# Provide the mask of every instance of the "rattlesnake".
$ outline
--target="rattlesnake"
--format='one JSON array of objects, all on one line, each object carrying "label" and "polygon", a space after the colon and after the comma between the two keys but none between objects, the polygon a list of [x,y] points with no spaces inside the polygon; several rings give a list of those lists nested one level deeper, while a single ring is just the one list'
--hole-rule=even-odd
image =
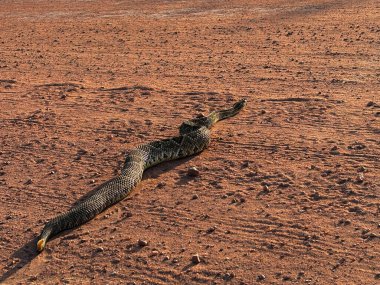
[{"label": "rattlesnake", "polygon": [[103,184],[88,197],[73,207],[67,212],[57,216],[50,220],[44,227],[37,243],[37,250],[42,251],[45,247],[47,240],[62,231],[76,227],[85,223],[93,218],[108,207],[124,199],[141,180],[144,170],[152,166],[162,162],[181,158],[201,152],[209,145],[210,139],[210,129],[214,124],[220,120],[234,116],[245,106],[246,100],[244,99],[234,104],[232,108],[213,112],[206,117],[202,116],[182,123],[180,127],[180,136],[162,140],[156,141],[141,145],[130,151],[126,158],[125,162],[120,175]]}]

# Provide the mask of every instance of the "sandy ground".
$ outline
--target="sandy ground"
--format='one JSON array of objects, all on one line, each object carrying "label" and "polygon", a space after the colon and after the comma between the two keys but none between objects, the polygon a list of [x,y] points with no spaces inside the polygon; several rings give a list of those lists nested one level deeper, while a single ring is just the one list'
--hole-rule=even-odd
[{"label": "sandy ground", "polygon": [[[0,279],[3,284],[324,284],[379,284],[380,274],[380,172],[380,121],[380,5],[378,1],[247,1],[106,1],[2,1],[0,11],[0,250]],[[142,182],[131,197],[110,208],[89,223],[60,235],[49,242],[45,251],[38,255],[35,251],[36,239],[46,221],[70,208],[80,197],[119,172],[126,153],[138,144],[176,135],[181,122],[197,115],[228,106],[240,98],[248,98],[248,106],[238,116],[219,123],[212,131],[213,140],[209,148],[198,156],[162,164],[147,171]],[[200,171],[200,177],[192,178],[187,175],[187,169],[195,165]],[[191,260],[198,253],[202,262],[194,265]],[[147,240],[148,246],[138,246],[138,239]]]}]

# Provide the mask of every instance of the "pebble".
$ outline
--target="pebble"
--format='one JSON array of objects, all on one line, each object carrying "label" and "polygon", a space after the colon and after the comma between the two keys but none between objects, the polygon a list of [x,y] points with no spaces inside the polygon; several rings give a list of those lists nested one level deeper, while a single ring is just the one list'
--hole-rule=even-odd
[{"label": "pebble", "polygon": [[303,271],[301,271],[299,272],[297,277],[300,278],[304,276],[305,274],[305,272]]},{"label": "pebble", "polygon": [[27,185],[33,184],[31,183],[33,182],[32,179],[28,179],[25,183]]},{"label": "pebble", "polygon": [[216,229],[216,227],[214,226],[212,227],[209,228],[209,230],[208,228],[206,232],[209,233],[211,233],[215,231]]},{"label": "pebble", "polygon": [[366,170],[367,169],[363,166],[360,166],[357,171],[360,172],[365,172]]},{"label": "pebble", "polygon": [[259,274],[256,279],[258,281],[262,281],[266,279],[266,276],[262,274]]},{"label": "pebble", "polygon": [[227,281],[228,280],[230,280],[234,278],[235,276],[236,275],[232,272],[230,273],[228,273],[224,274],[224,275],[223,279]]},{"label": "pebble", "polygon": [[366,106],[366,107],[370,107],[375,105],[375,103],[373,101],[369,101]]},{"label": "pebble", "polygon": [[364,181],[364,177],[363,173],[359,173],[356,178],[356,182],[358,183],[362,183]]},{"label": "pebble", "polygon": [[28,280],[31,282],[33,282],[37,281],[37,276],[31,276],[31,278],[30,276]]},{"label": "pebble", "polygon": [[138,245],[142,247],[149,245],[147,244],[149,243],[145,240],[139,239],[138,241]]},{"label": "pebble", "polygon": [[355,206],[351,207],[347,210],[350,212],[354,212],[359,214],[363,214],[365,213],[363,209],[358,206]]},{"label": "pebble", "polygon": [[166,183],[164,182],[159,182],[156,187],[160,189],[166,186]]},{"label": "pebble", "polygon": [[376,279],[380,279],[380,273],[376,273],[378,274],[375,274],[374,278]]},{"label": "pebble", "polygon": [[317,192],[315,192],[311,194],[310,197],[315,201],[321,200],[322,198],[322,196]]},{"label": "pebble", "polygon": [[192,256],[191,260],[193,264],[199,264],[201,262],[200,257],[198,254],[196,254]]},{"label": "pebble", "polygon": [[243,162],[241,167],[244,168],[246,168],[250,166],[249,162],[248,161],[244,161],[246,162]]},{"label": "pebble", "polygon": [[168,256],[164,256],[163,261],[166,261],[170,259],[170,257]]},{"label": "pebble", "polygon": [[330,154],[336,155],[340,153],[337,146],[333,146],[330,150]]},{"label": "pebble", "polygon": [[192,197],[192,200],[198,199],[200,197],[196,194],[195,193]]},{"label": "pebble", "polygon": [[84,155],[88,153],[87,151],[83,149],[79,149],[77,153],[77,155]]},{"label": "pebble", "polygon": [[235,197],[234,197],[231,202],[232,203],[237,203],[240,201]]},{"label": "pebble", "polygon": [[352,224],[351,223],[351,221],[350,220],[340,219],[338,222],[338,226],[343,225],[344,226]]},{"label": "pebble", "polygon": [[100,247],[96,248],[95,252],[103,252],[104,251],[103,247]]},{"label": "pebble", "polygon": [[198,177],[200,175],[200,171],[195,167],[190,167],[187,172],[188,176],[193,177]]}]

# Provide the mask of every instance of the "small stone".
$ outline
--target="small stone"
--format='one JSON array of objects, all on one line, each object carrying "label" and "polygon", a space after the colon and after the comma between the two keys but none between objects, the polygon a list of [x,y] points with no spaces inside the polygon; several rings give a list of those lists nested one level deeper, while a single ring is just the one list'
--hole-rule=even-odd
[{"label": "small stone", "polygon": [[31,183],[33,182],[32,179],[28,179],[25,183],[27,185],[33,184]]},{"label": "small stone", "polygon": [[79,149],[77,153],[77,155],[82,156],[80,155],[84,155],[88,153],[89,152],[84,149]]},{"label": "small stone", "polygon": [[209,228],[209,230],[208,228],[206,232],[210,234],[211,233],[215,231],[216,229],[216,227],[214,226],[212,227]]},{"label": "small stone", "polygon": [[142,247],[149,245],[147,244],[149,243],[145,240],[139,239],[138,241],[138,245]]},{"label": "small stone", "polygon": [[31,276],[31,278],[30,276],[28,280],[31,282],[37,281],[37,276]]},{"label": "small stone", "polygon": [[330,150],[330,154],[337,155],[339,154],[339,151],[337,146],[333,146]]},{"label": "small stone", "polygon": [[200,171],[195,167],[190,167],[188,170],[187,174],[189,175],[187,176],[194,177],[198,177],[200,175]]},{"label": "small stone", "polygon": [[246,161],[244,162],[243,163],[241,167],[243,168],[245,168],[249,167],[249,163],[250,162]]},{"label": "small stone", "polygon": [[256,279],[258,281],[262,281],[266,279],[266,276],[262,274],[259,274]]},{"label": "small stone", "polygon": [[151,256],[155,256],[159,255],[159,251],[155,250],[153,250],[151,254]]},{"label": "small stone", "polygon": [[156,187],[160,189],[166,186],[166,183],[164,182],[159,182]]},{"label": "small stone", "polygon": [[192,256],[191,260],[193,264],[199,264],[201,262],[200,257],[198,254],[196,254]]},{"label": "small stone", "polygon": [[234,197],[231,202],[232,203],[237,203],[240,201],[235,197]]},{"label": "small stone", "polygon": [[103,252],[104,251],[103,247],[97,247],[95,251],[96,252]]},{"label": "small stone", "polygon": [[195,193],[192,197],[192,200],[198,199],[200,197],[196,194]]},{"label": "small stone", "polygon": [[223,279],[227,281],[233,279],[235,276],[235,274],[233,273],[225,273]]},{"label": "small stone", "polygon": [[356,182],[358,183],[362,183],[364,181],[364,177],[363,173],[359,173],[356,178]]},{"label": "small stone", "polygon": [[340,219],[338,222],[338,226],[343,225],[344,226],[352,224],[351,223],[351,221],[350,220]]},{"label": "small stone", "polygon": [[172,262],[174,263],[178,263],[180,261],[176,258],[173,258]]},{"label": "small stone", "polygon": [[283,281],[290,281],[291,279],[291,277],[287,275],[286,275],[284,276],[283,277]]},{"label": "small stone", "polygon": [[171,258],[169,256],[164,256],[163,261],[167,261]]},{"label": "small stone", "polygon": [[243,203],[247,200],[243,197],[241,197],[240,200],[241,203]]},{"label": "small stone", "polygon": [[353,212],[359,214],[364,214],[365,212],[363,209],[358,206],[352,206],[354,207],[350,207],[348,210],[349,212]]},{"label": "small stone", "polygon": [[378,274],[375,274],[374,278],[376,279],[380,279],[380,273],[376,273]]},{"label": "small stone", "polygon": [[317,192],[315,192],[310,195],[313,200],[316,201],[323,199],[322,198],[322,196]]},{"label": "small stone", "polygon": [[357,142],[355,142],[349,146],[348,145],[348,149],[353,150],[362,150],[366,148],[366,145],[362,144],[364,143]]},{"label": "small stone", "polygon": [[366,107],[370,107],[375,105],[375,103],[373,101],[369,101],[366,106]]},{"label": "small stone", "polygon": [[298,279],[302,278],[305,274],[305,272],[304,271],[300,271],[299,273],[298,271],[298,276],[297,277]]},{"label": "small stone", "polygon": [[360,172],[365,172],[366,170],[367,169],[363,166],[360,166],[357,171]]}]

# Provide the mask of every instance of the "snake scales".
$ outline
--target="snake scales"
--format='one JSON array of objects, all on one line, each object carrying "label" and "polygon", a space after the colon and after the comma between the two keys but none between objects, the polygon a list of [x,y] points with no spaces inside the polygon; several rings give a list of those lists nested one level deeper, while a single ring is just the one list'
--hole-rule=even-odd
[{"label": "snake scales", "polygon": [[232,108],[213,112],[206,117],[196,118],[182,123],[180,127],[180,136],[162,140],[156,141],[141,145],[132,150],[127,156],[120,175],[103,184],[88,197],[74,206],[67,212],[57,216],[50,220],[44,227],[37,243],[37,250],[42,251],[45,247],[47,240],[62,231],[76,227],[85,223],[93,218],[108,207],[120,201],[126,197],[141,180],[144,170],[152,166],[162,162],[181,158],[201,152],[207,147],[210,141],[210,129],[214,124],[220,120],[234,116],[245,106],[246,100],[243,99],[234,104]]}]

